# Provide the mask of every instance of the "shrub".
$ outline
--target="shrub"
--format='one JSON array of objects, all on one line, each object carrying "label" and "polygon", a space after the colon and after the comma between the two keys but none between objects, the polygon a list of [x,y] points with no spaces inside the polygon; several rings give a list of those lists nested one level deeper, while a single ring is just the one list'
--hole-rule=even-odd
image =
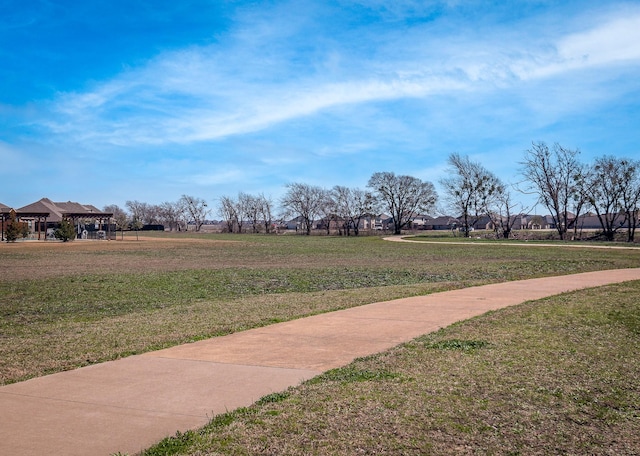
[{"label": "shrub", "polygon": [[27,224],[23,222],[18,221],[16,214],[13,210],[10,213],[8,222],[6,226],[5,237],[8,242],[15,242],[19,237],[24,238],[28,236],[29,230]]},{"label": "shrub", "polygon": [[68,220],[62,220],[59,227],[55,230],[54,234],[55,238],[61,240],[65,242],[72,240],[74,240],[76,236],[75,229],[74,225]]}]

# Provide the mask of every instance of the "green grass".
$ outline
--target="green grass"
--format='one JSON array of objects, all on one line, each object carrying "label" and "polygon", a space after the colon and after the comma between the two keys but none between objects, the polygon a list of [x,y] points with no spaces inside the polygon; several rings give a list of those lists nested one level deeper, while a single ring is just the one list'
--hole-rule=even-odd
[{"label": "green grass", "polygon": [[640,264],[640,252],[548,248],[526,249],[516,246],[469,248],[463,245],[390,243],[375,237],[349,238],[332,237],[223,235],[178,236],[174,234],[157,234],[158,240],[113,242],[24,245],[0,245],[0,385],[177,344],[324,312],[380,301],[487,283],[611,268],[633,267]]},{"label": "green grass", "polygon": [[356,360],[352,364],[328,372],[284,392],[269,395],[252,406],[214,417],[208,426],[164,441],[143,453],[147,456],[170,455],[254,455],[397,454],[412,455],[435,454],[511,455],[550,454],[636,455],[640,446],[640,343],[638,336],[640,308],[640,281],[565,294],[489,313],[421,337],[383,353]]}]

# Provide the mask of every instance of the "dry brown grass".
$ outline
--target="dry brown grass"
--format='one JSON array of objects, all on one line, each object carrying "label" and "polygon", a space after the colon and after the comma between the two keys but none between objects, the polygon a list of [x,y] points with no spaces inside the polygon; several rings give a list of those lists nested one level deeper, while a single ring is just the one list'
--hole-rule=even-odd
[{"label": "dry brown grass", "polygon": [[129,235],[124,240],[110,241],[86,241],[78,240],[66,243],[56,241],[0,243],[0,256],[6,258],[0,266],[1,280],[13,280],[36,279],[68,275],[92,273],[99,274],[127,271],[160,271],[206,267],[220,267],[220,262],[212,255],[197,255],[198,250],[210,252],[218,247],[226,251],[225,247],[241,242],[232,240],[197,238],[150,237],[142,236],[137,240]]},{"label": "dry brown grass", "polygon": [[590,455],[636,455],[640,446],[640,306],[640,281],[572,293],[493,312],[427,335],[378,355],[357,360],[349,366],[331,371],[288,391],[265,397],[254,406],[214,418],[208,428],[166,441],[148,451],[147,455],[173,454],[200,455],[336,455],[341,454],[436,455],[545,455],[549,454]]},{"label": "dry brown grass", "polygon": [[6,383],[164,347],[318,313],[384,300],[485,283],[611,268],[638,266],[640,252],[610,251],[539,249],[533,250],[511,247],[396,244],[373,238],[351,238],[251,236],[177,236],[162,234],[135,239],[135,234],[122,241],[29,242],[0,245],[0,383]]}]

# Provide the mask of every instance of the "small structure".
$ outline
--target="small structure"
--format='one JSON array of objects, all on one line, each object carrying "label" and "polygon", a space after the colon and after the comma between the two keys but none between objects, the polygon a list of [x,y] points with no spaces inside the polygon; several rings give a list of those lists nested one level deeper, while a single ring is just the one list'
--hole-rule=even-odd
[{"label": "small structure", "polygon": [[424,229],[427,230],[447,230],[451,231],[456,229],[460,225],[460,221],[454,217],[448,216],[440,216],[430,220],[425,224]]},{"label": "small structure", "polygon": [[43,231],[45,234],[45,240],[46,238],[46,225],[47,219],[50,215],[50,210],[44,205],[37,202],[16,210],[16,213],[18,220],[27,222],[31,231],[38,233],[38,240],[41,240]]},{"label": "small structure", "polygon": [[0,204],[0,241],[4,241],[5,239],[4,235],[5,231],[5,221],[9,220],[10,218],[11,208],[1,203]]},{"label": "small structure", "polygon": [[112,239],[111,220],[113,213],[102,212],[94,206],[81,204],[76,202],[54,202],[47,197],[15,210],[19,220],[28,222],[31,232],[38,233],[38,240],[47,239],[48,233],[52,233],[62,220],[70,220],[76,227],[76,232],[79,238],[86,239]]}]

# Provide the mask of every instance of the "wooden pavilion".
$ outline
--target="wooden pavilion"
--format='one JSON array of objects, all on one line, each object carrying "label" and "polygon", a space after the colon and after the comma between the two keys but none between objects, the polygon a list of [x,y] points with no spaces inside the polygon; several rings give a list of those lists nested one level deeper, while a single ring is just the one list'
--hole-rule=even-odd
[{"label": "wooden pavilion", "polygon": [[[113,213],[104,212],[91,205],[86,205],[75,202],[54,202],[47,198],[43,198],[40,200],[15,210],[18,220],[30,222],[30,228],[33,233],[38,233],[38,240],[47,239],[47,230],[57,227],[62,220],[70,220],[74,225],[79,238],[112,239],[112,221]],[[98,228],[90,230],[91,236],[85,226]]]}]

